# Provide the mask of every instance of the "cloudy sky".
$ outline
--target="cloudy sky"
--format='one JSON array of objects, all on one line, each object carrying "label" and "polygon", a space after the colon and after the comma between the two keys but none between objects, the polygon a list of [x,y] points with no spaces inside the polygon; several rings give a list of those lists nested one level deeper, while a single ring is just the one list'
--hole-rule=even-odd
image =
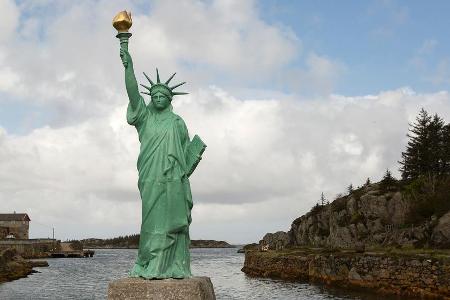
[{"label": "cloudy sky", "polygon": [[355,186],[362,184],[367,177],[378,181],[387,167],[398,177],[398,160],[405,145],[408,122],[413,121],[421,107],[450,121],[450,38],[448,34],[450,1],[433,1],[432,5],[422,1],[327,1],[178,1],[128,1],[0,0],[0,212],[27,212],[31,218],[31,237],[49,237],[53,226],[59,239],[114,236],[139,232],[140,222],[140,202],[137,186],[136,162],[139,144],[135,130],[125,122],[127,99],[123,81],[123,69],[119,56],[119,44],[111,24],[112,16],[125,8],[133,13],[132,37],[129,45],[138,81],[145,82],[142,72],[153,73],[156,66],[164,79],[176,71],[178,80],[189,82],[184,88],[190,95],[174,97],[174,109],[187,123],[191,136],[198,133],[209,146],[191,181],[195,201],[191,234],[192,239],[222,239],[234,243],[256,242],[267,232],[288,229],[292,220],[308,211],[318,200],[322,191],[330,201],[351,183]]}]

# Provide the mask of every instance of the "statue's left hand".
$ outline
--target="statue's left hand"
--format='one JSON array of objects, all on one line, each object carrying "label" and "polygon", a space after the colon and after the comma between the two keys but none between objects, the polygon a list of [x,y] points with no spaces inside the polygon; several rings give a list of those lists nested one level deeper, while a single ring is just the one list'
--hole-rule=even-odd
[{"label": "statue's left hand", "polygon": [[128,67],[128,65],[132,63],[131,57],[129,53],[126,49],[122,49],[121,47],[120,51],[120,55],[122,62],[122,63],[126,70]]}]

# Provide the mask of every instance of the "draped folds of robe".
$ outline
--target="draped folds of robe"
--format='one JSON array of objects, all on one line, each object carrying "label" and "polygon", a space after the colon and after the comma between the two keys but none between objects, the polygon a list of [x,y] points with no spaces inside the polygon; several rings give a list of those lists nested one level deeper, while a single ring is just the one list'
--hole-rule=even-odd
[{"label": "draped folds of robe", "polygon": [[130,102],[127,111],[127,122],[136,127],[141,145],[137,165],[139,175],[138,186],[142,202],[142,220],[138,256],[135,264],[130,273],[131,277],[158,278],[185,278],[191,276],[189,246],[190,242],[189,233],[189,225],[191,221],[192,198],[189,181],[186,175],[186,151],[189,141],[188,131],[184,122],[180,117],[173,113],[171,105],[162,111],[158,111],[150,105],[146,106],[141,96],[140,101],[133,107]]}]

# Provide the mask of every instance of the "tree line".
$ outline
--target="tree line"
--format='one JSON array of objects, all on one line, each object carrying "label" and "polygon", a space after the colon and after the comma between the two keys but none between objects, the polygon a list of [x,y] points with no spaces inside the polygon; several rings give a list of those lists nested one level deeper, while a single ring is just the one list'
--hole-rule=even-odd
[{"label": "tree line", "polygon": [[[406,148],[401,154],[400,166],[401,180],[394,178],[388,169],[379,183],[380,191],[384,193],[397,190],[402,191],[407,198],[410,199],[411,209],[407,222],[413,224],[422,222],[432,216],[441,216],[450,210],[450,123],[446,123],[438,114],[430,115],[423,107],[413,123],[409,125],[409,129],[407,134],[408,140]],[[318,211],[323,205],[328,204],[322,192],[320,200],[312,209]],[[354,194],[355,189],[351,183],[347,188],[348,195]],[[364,186],[371,185],[369,177]],[[345,195],[339,194],[336,198],[337,200]],[[359,187],[355,190],[359,190],[363,187]]]},{"label": "tree line", "polygon": [[415,121],[416,122],[410,125],[409,133],[407,135],[409,139],[405,150],[402,154],[402,160],[399,162],[401,166],[400,170],[402,174],[402,179],[407,180],[413,180],[421,177],[425,177],[429,180],[435,180],[443,176],[450,175],[450,124],[446,124],[442,118],[436,114],[432,117],[423,107]]},{"label": "tree line", "polygon": [[413,124],[410,124],[410,128],[407,135],[408,141],[405,151],[403,152],[401,161],[399,161],[403,184],[403,190],[405,194],[410,200],[411,208],[408,222],[413,224],[420,223],[433,217],[439,217],[450,211],[450,124],[445,122],[438,114],[431,115],[424,109],[422,109]]}]

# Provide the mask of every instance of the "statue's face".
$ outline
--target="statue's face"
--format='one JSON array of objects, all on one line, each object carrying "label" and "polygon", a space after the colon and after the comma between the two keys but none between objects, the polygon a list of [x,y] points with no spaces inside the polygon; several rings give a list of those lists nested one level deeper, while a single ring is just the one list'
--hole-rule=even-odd
[{"label": "statue's face", "polygon": [[170,100],[167,96],[160,92],[156,92],[153,96],[152,94],[151,100],[153,104],[154,107],[158,110],[162,110],[166,108],[170,105]]}]

